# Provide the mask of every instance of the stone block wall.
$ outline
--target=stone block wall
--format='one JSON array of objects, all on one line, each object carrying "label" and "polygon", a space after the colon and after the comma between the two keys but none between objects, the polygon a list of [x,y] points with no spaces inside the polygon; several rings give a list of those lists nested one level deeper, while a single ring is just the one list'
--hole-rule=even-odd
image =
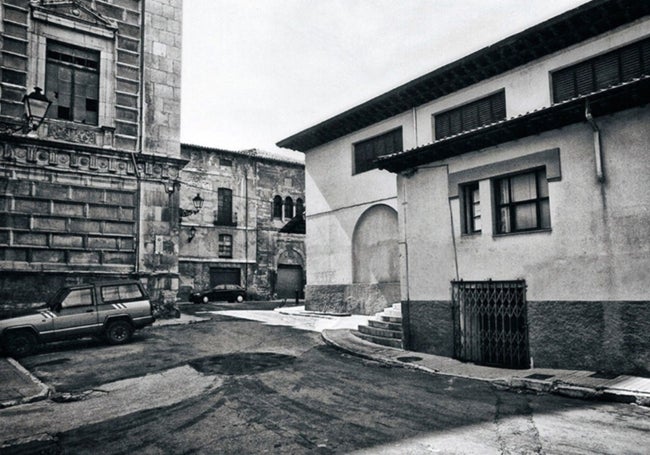
[{"label": "stone block wall", "polygon": [[307,285],[305,293],[306,309],[313,311],[336,313],[347,313],[369,315],[375,314],[390,306],[394,303],[400,303],[400,283],[359,283],[361,284],[317,285]]}]

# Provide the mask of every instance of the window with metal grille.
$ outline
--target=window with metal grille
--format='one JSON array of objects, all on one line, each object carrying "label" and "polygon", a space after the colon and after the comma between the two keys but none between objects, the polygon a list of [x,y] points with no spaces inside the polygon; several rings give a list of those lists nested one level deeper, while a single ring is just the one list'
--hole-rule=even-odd
[{"label": "window with metal grille", "polygon": [[477,181],[469,184],[463,185],[462,192],[463,213],[464,213],[463,233],[468,234],[472,234],[481,232],[481,213],[480,200],[479,185]]},{"label": "window with metal grille", "polygon": [[282,213],[283,201],[281,196],[277,195],[276,195],[273,200],[273,213],[272,217],[275,218],[282,218]]},{"label": "window with metal grille", "polygon": [[496,233],[500,234],[525,231],[547,229],[551,228],[548,188],[545,170],[541,169],[533,172],[529,172],[494,180],[494,186],[496,206]]},{"label": "window with metal grille", "polygon": [[218,188],[218,200],[217,215],[216,224],[223,225],[233,225],[232,208],[232,190],[225,188]]},{"label": "window with metal grille", "polygon": [[354,144],[354,159],[355,163],[354,174],[362,173],[377,168],[375,161],[378,157],[385,155],[402,151],[403,150],[402,127],[383,134]]},{"label": "window with metal grille", "polygon": [[220,258],[233,258],[233,247],[232,236],[228,234],[219,234],[219,249],[218,253]]},{"label": "window with metal grille", "polygon": [[434,115],[435,133],[435,139],[441,139],[450,136],[501,120],[505,119],[506,115],[505,100],[505,91],[503,90],[494,94],[447,111]]},{"label": "window with metal grille", "polygon": [[553,101],[556,103],[586,94],[642,76],[650,74],[650,39],[646,39],[557,71],[551,73],[553,92]]},{"label": "window with metal grille", "polygon": [[49,117],[93,125],[98,125],[99,103],[99,78],[100,52],[71,46],[53,41],[48,41],[46,55],[46,93],[55,93],[56,96],[49,111]]}]

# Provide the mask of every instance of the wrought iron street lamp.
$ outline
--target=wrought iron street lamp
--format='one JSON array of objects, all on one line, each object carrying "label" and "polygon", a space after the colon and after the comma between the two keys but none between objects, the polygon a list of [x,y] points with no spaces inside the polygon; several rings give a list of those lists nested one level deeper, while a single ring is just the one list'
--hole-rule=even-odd
[{"label": "wrought iron street lamp", "polygon": [[180,209],[179,210],[179,215],[180,217],[184,217],[196,214],[200,211],[203,205],[204,200],[200,195],[198,192],[197,194],[192,200],[194,206],[194,210]]},{"label": "wrought iron street lamp", "polygon": [[29,94],[25,94],[22,99],[24,106],[24,116],[20,125],[12,124],[0,124],[0,133],[13,134],[20,132],[24,134],[37,130],[41,126],[52,103],[42,92],[41,87],[34,87],[34,91]]},{"label": "wrought iron street lamp", "polygon": [[28,132],[37,130],[41,126],[52,103],[42,92],[41,87],[34,87],[34,91],[28,95],[24,95],[22,100],[25,107],[25,120],[24,131]]}]

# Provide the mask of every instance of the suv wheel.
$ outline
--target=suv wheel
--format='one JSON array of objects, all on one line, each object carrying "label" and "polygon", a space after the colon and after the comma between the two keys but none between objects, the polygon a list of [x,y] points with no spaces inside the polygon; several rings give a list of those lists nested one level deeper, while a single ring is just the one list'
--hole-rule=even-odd
[{"label": "suv wheel", "polygon": [[37,339],[35,335],[28,331],[23,330],[21,331],[16,331],[10,332],[5,335],[4,346],[5,351],[11,356],[16,357],[21,357],[29,355],[35,351],[37,344]]},{"label": "suv wheel", "polygon": [[121,344],[128,342],[131,338],[133,333],[133,329],[130,323],[122,320],[117,320],[119,321],[110,322],[106,328],[105,334],[106,338],[109,343],[114,345]]}]

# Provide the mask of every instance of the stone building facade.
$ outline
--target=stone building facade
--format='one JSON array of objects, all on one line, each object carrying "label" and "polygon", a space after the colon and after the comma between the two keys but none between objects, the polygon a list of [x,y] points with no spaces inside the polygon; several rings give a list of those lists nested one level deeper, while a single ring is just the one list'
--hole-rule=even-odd
[{"label": "stone building facade", "polygon": [[[61,285],[91,280],[132,276],[140,277],[156,300],[164,290],[178,289],[178,219],[170,208],[178,205],[177,196],[165,192],[166,183],[177,178],[185,162],[180,156],[181,1],[167,0],[78,0],[62,1],[40,0],[1,0],[0,9],[1,62],[0,69],[0,235],[0,298],[5,305],[43,301]],[[26,134],[18,129],[23,113],[22,96],[39,86],[53,103],[40,129]]]},{"label": "stone building facade", "polygon": [[304,165],[302,161],[282,157],[258,150],[231,151],[186,144],[181,144],[182,156],[188,163],[179,176],[180,209],[192,210],[193,200],[199,194],[204,201],[200,211],[182,218],[180,229],[180,244],[179,255],[181,288],[180,297],[185,299],[191,290],[199,290],[225,283],[238,284],[246,288],[251,298],[267,299],[272,297],[294,299],[297,291],[302,294],[305,266],[304,235],[304,223],[300,223],[304,212]]},{"label": "stone building facade", "polygon": [[[650,302],[647,287],[650,271],[650,213],[648,149],[650,145],[650,3],[631,0],[594,0],[457,60],[278,143],[282,146],[306,152],[307,195],[311,203],[307,218],[309,270],[324,286],[329,279],[371,281],[372,275],[336,271],[335,264],[356,264],[367,245],[380,244],[382,239],[370,236],[356,248],[359,214],[370,204],[375,220],[396,209],[403,339],[406,348],[483,364],[514,368],[542,367],[650,374]],[[391,177],[386,172],[393,172],[394,184],[382,194],[365,192],[362,202],[350,189]],[[311,251],[317,251],[316,269],[312,269]]]}]

